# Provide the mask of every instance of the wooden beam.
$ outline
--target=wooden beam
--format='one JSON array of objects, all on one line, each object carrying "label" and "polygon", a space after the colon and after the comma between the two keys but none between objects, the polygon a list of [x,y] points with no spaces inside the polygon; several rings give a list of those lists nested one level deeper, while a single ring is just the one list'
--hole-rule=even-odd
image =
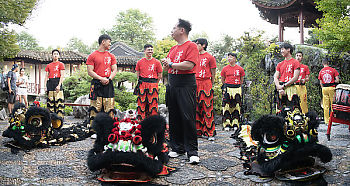
[{"label": "wooden beam", "polygon": [[39,96],[41,92],[41,72],[42,66],[41,65],[43,64],[39,63],[38,68],[39,78],[38,91]]},{"label": "wooden beam", "polygon": [[278,19],[279,33],[279,37],[278,35],[279,42],[283,42],[283,31],[284,27],[283,26],[283,22],[282,17],[280,12],[278,15]]}]

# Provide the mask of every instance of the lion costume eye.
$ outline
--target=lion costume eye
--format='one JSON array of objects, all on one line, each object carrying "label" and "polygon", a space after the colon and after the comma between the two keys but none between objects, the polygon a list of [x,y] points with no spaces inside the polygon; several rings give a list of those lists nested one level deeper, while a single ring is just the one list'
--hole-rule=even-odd
[{"label": "lion costume eye", "polygon": [[265,133],[263,135],[263,142],[266,144],[274,144],[274,143],[278,142],[279,138],[275,135],[272,135]]}]

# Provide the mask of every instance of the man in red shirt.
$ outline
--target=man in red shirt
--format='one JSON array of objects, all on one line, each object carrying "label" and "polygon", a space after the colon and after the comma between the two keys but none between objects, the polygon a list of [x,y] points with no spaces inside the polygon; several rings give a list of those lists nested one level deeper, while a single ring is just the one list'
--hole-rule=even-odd
[{"label": "man in red shirt", "polygon": [[[49,63],[46,67],[45,69],[46,73],[44,83],[44,87],[46,88],[47,94],[47,108],[51,111],[49,112],[57,113],[57,115],[63,118],[64,116],[64,97],[63,93],[62,84],[64,77],[65,67],[63,63],[59,61],[58,60],[60,56],[60,51],[56,49],[52,51],[52,56],[53,62]],[[58,127],[60,126],[54,126],[54,128]]]},{"label": "man in red shirt", "polygon": [[113,119],[114,115],[114,88],[112,79],[114,78],[117,72],[117,64],[115,56],[106,50],[109,50],[111,45],[111,37],[105,34],[100,36],[98,40],[99,46],[97,50],[90,54],[88,58],[86,63],[87,67],[88,75],[92,77],[92,78],[89,96],[90,102],[90,111],[89,115],[90,123],[90,127],[94,118],[98,112],[103,111],[109,114]]},{"label": "man in red shirt", "polygon": [[215,134],[214,112],[213,105],[214,107],[213,100],[213,96],[214,92],[212,88],[213,83],[215,78],[216,68],[216,62],[215,58],[206,51],[208,44],[207,40],[203,38],[195,39],[195,42],[199,51],[199,64],[196,69],[196,77],[197,87],[196,96],[197,100],[196,113],[196,120],[197,136],[206,136],[211,141],[215,140],[214,136]]},{"label": "man in red shirt", "polygon": [[276,88],[278,92],[277,101],[277,107],[276,109],[277,113],[280,113],[284,107],[288,107],[293,110],[297,107],[300,111],[300,101],[298,95],[297,89],[294,83],[298,80],[300,73],[300,63],[296,59],[292,58],[293,46],[287,43],[281,44],[281,54],[285,59],[277,65],[275,74],[274,75],[274,81]]},{"label": "man in red shirt", "polygon": [[138,61],[136,65],[136,69],[138,80],[138,86],[136,94],[138,95],[137,102],[138,105],[137,110],[137,120],[143,120],[150,115],[154,115],[158,114],[158,91],[159,93],[158,84],[159,81],[162,77],[162,66],[160,62],[156,59],[152,57],[153,53],[153,46],[149,44],[145,44],[144,49],[145,57]]},{"label": "man in red shirt", "polygon": [[164,70],[168,70],[168,82],[166,94],[166,100],[169,112],[169,125],[170,145],[173,151],[169,153],[169,156],[174,158],[186,152],[191,164],[199,164],[198,149],[198,144],[196,132],[195,118],[196,102],[196,88],[195,69],[198,64],[198,60],[199,52],[196,44],[188,40],[188,35],[191,30],[191,23],[180,18],[178,22],[173,28],[171,34],[178,44],[172,47],[169,52],[166,59],[161,59],[164,66]]},{"label": "man in red shirt", "polygon": [[324,67],[319,73],[318,78],[319,79],[322,90],[323,100],[322,98],[323,103],[324,115],[324,120],[325,124],[328,124],[330,115],[329,116],[330,109],[332,109],[333,98],[334,98],[336,84],[339,83],[339,73],[333,68],[329,67],[329,63],[328,59],[323,59],[322,63]]},{"label": "man in red shirt", "polygon": [[295,84],[296,84],[297,89],[299,98],[300,98],[300,105],[302,112],[302,113],[306,114],[308,112],[307,99],[307,91],[305,83],[309,81],[309,78],[310,73],[308,65],[302,64],[303,57],[303,53],[301,51],[297,51],[299,52],[296,52],[296,60],[298,60],[300,64],[300,74],[298,79]]},{"label": "man in red shirt", "polygon": [[223,84],[223,104],[222,102],[223,110],[223,126],[226,131],[230,131],[230,128],[234,128],[239,129],[240,115],[241,111],[240,109],[242,102],[241,96],[242,92],[241,86],[245,75],[244,69],[236,64],[237,59],[237,55],[234,53],[228,53],[228,60],[229,64],[224,67],[221,72],[221,80]]}]

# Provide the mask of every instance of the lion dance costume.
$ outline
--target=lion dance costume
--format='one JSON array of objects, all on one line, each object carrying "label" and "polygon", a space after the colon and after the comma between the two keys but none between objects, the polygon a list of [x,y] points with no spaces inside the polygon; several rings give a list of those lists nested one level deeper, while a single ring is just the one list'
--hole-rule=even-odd
[{"label": "lion dance costume", "polygon": [[238,65],[230,66],[232,65],[227,65],[222,69],[221,76],[225,78],[225,82],[222,87],[223,93],[223,99],[222,103],[223,111],[223,126],[224,128],[229,127],[233,128],[234,127],[240,128],[239,125],[241,119],[240,114],[241,116],[242,97],[242,93],[241,82],[242,84],[241,79],[245,74],[243,68]]},{"label": "lion dance costume", "polygon": [[[245,162],[244,166],[249,170],[245,174],[254,174],[265,177],[275,176],[281,180],[305,181],[313,178],[325,172],[324,168],[318,166],[314,166],[315,160],[313,157],[318,157],[324,164],[332,160],[332,154],[329,148],[316,142],[318,142],[317,134],[318,136],[317,128],[319,124],[316,113],[310,112],[305,115],[297,109],[290,111],[288,107],[281,112],[280,116],[266,115],[254,122],[251,128],[251,135],[241,135],[241,142],[240,148],[245,157]],[[250,143],[244,143],[244,141],[253,141],[257,146]],[[245,138],[250,138],[250,140],[242,140]]]},{"label": "lion dance costume", "polygon": [[135,89],[135,93],[134,94],[138,95],[137,102],[138,107],[137,108],[137,119],[141,121],[148,117],[152,115],[157,115],[158,113],[158,104],[159,100],[158,93],[159,91],[157,79],[153,78],[145,78],[139,77],[138,85]]},{"label": "lion dance costume", "polygon": [[212,69],[215,69],[217,67],[215,58],[207,52],[199,55],[199,65],[196,69],[196,80],[197,86],[196,97],[197,101],[196,112],[196,120],[197,136],[206,136],[210,137],[214,136],[215,127],[214,118],[214,102],[213,98],[214,92],[212,88],[212,78],[215,78],[215,74],[212,74]]},{"label": "lion dance costume", "polygon": [[174,169],[164,165],[168,162],[167,149],[164,136],[165,126],[165,119],[158,115],[148,117],[140,123],[134,118],[125,118],[121,120],[111,118],[105,113],[99,113],[94,120],[93,127],[96,132],[97,136],[94,146],[88,153],[87,163],[90,170],[93,171],[102,170],[102,174],[97,179],[104,182],[146,182],[150,181],[152,177],[169,174]]},{"label": "lion dance costume", "polygon": [[47,107],[52,113],[56,113],[59,117],[63,118],[64,116],[64,96],[63,92],[62,85],[60,86],[60,90],[56,92],[56,88],[59,84],[61,76],[61,70],[65,70],[64,64],[62,62],[56,61],[56,62],[49,63],[45,69],[45,70],[48,74],[48,79],[46,84],[47,92]]}]

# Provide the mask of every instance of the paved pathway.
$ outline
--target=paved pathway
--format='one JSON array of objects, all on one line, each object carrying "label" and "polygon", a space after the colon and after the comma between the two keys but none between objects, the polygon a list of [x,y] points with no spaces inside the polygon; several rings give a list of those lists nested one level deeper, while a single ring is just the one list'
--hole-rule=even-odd
[{"label": "paved pathway", "polygon": [[[9,148],[4,147],[4,143],[11,139],[0,137],[0,185],[101,185],[96,179],[98,172],[92,172],[87,168],[86,161],[87,151],[93,146],[93,140],[89,138],[83,141],[73,142],[60,146],[52,146],[51,148],[39,149],[34,149],[27,153],[21,151],[16,155],[11,153]],[[177,167],[178,171],[166,177],[160,177],[155,179],[149,184],[141,184],[144,185],[177,185],[181,184],[190,185],[254,185],[258,183],[262,185],[293,185],[290,183],[282,182],[276,179],[261,179],[256,176],[244,176],[243,173],[242,161],[238,159],[239,155],[239,149],[233,146],[234,139],[229,138],[230,134],[229,132],[222,131],[218,125],[217,140],[213,142],[200,138],[199,141],[199,155],[202,162],[198,165],[191,165],[186,163],[186,158],[182,157],[170,160],[170,166]],[[327,141],[325,134],[326,130],[326,126],[321,124],[319,132],[320,143],[330,147],[333,153],[333,160],[325,165],[328,171],[324,174],[323,178],[317,180],[313,182],[314,184],[327,183],[331,185],[350,185],[350,134],[346,125],[337,125],[332,128],[332,132],[331,141]],[[7,128],[8,124],[4,121],[0,121],[0,135]],[[80,121],[74,119],[69,122]]]}]

